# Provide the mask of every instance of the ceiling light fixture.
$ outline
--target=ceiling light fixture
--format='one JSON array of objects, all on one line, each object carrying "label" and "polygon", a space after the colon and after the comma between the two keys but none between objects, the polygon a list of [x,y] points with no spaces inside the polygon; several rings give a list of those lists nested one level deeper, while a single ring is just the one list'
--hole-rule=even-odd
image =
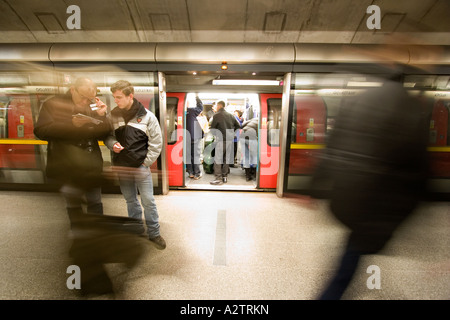
[{"label": "ceiling light fixture", "polygon": [[222,70],[227,70],[228,68],[227,62],[225,61],[223,61],[221,67]]}]

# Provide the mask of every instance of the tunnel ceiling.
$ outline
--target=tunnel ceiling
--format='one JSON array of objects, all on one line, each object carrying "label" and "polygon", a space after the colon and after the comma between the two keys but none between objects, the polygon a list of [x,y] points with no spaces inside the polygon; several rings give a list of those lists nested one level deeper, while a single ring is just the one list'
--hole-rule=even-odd
[{"label": "tunnel ceiling", "polygon": [[[113,0],[103,1],[81,0],[68,1],[58,0],[0,0],[0,43],[72,42],[227,42],[242,43],[247,42],[314,43],[361,43],[406,42],[416,44],[450,45],[450,0],[267,0]],[[374,11],[366,12],[370,5],[376,5],[381,11],[378,17]],[[372,28],[378,20],[380,29]],[[372,22],[370,30],[366,23]],[[78,6],[74,10],[71,5]]]}]

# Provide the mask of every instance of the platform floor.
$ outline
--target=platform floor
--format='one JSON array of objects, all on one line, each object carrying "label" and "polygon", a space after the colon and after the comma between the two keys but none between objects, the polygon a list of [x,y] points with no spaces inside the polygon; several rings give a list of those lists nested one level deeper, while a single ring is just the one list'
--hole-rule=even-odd
[{"label": "platform floor", "polygon": [[[326,201],[310,201],[304,198],[278,198],[275,193],[266,192],[172,191],[167,195],[157,195],[156,199],[160,217],[161,232],[167,242],[167,249],[159,251],[148,242],[143,256],[132,270],[126,270],[121,264],[107,264],[106,268],[118,292],[116,296],[97,296],[89,299],[155,300],[310,300],[315,299],[335,269],[347,231],[330,216]],[[69,290],[66,284],[69,275],[66,270],[71,263],[68,253],[67,239],[69,227],[63,201],[59,194],[34,192],[4,192],[0,193],[1,212],[0,217],[0,300],[29,300],[84,299],[77,294],[77,289]],[[345,295],[344,299],[361,300],[449,300],[450,293],[450,205],[444,202],[430,202],[422,205],[402,227],[382,254],[366,256],[361,263],[357,275]],[[105,194],[103,198],[106,215],[126,216],[126,205],[121,195]],[[381,289],[369,289],[367,268],[373,264],[380,268]]]}]

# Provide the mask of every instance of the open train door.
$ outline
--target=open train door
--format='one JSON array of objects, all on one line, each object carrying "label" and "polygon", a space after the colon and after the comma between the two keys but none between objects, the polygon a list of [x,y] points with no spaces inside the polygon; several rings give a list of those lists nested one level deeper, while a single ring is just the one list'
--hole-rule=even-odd
[{"label": "open train door", "polygon": [[169,175],[168,173],[169,187],[180,187],[184,186],[184,173],[183,150],[184,109],[186,93],[168,93],[166,95],[167,117],[166,115],[167,123],[167,142],[166,147]]},{"label": "open train door", "polygon": [[282,94],[260,94],[260,120],[259,151],[260,153],[259,188],[264,189],[275,189],[277,185],[277,179],[279,164],[280,140],[281,110]]}]

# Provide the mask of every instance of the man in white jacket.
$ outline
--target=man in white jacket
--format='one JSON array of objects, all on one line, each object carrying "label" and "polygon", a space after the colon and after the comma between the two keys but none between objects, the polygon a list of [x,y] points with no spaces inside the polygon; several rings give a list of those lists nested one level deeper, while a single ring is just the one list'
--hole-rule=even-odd
[{"label": "man in white jacket", "polygon": [[[121,191],[126,201],[129,218],[142,219],[142,208],[143,207],[149,240],[155,244],[156,248],[163,250],[167,244],[160,234],[159,217],[153,193],[153,184],[150,167],[157,159],[162,149],[162,136],[159,123],[155,115],[134,98],[134,88],[128,81],[119,80],[110,87],[117,107],[112,110],[110,118],[113,126],[113,132],[105,141],[105,145],[114,152],[112,159],[113,165],[124,169],[119,171],[119,182]],[[141,197],[142,205],[138,201],[138,190]]]}]

